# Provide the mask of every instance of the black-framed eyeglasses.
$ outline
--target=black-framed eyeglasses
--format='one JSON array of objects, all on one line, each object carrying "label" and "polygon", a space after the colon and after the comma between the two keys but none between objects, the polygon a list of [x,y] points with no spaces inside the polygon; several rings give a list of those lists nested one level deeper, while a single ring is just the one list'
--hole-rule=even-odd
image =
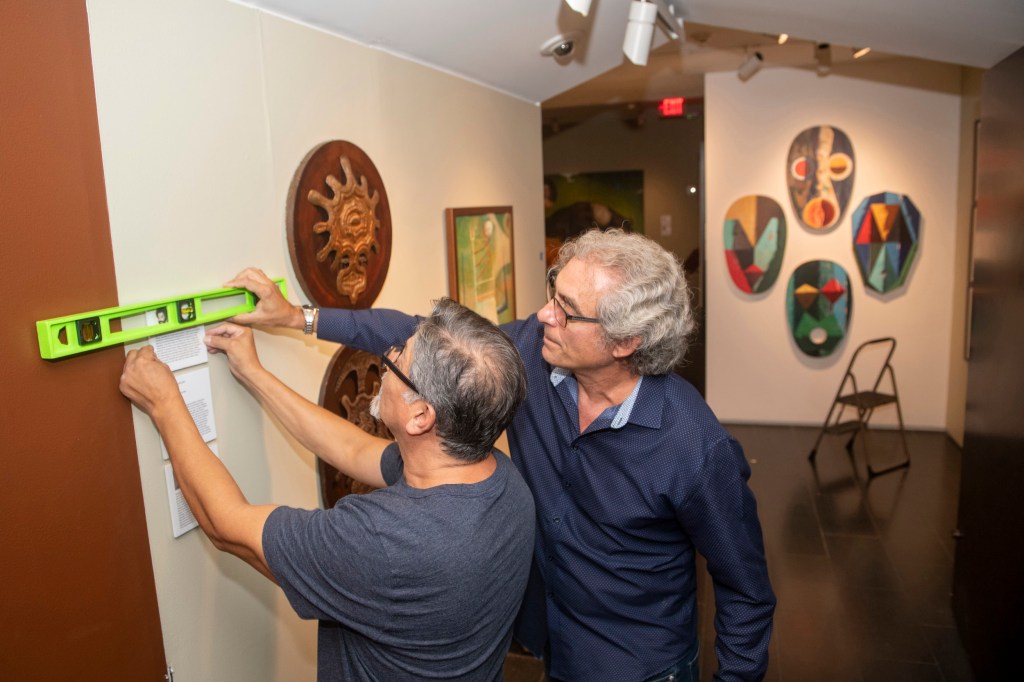
[{"label": "black-framed eyeglasses", "polygon": [[395,361],[400,357],[405,348],[405,344],[397,344],[390,347],[385,353],[380,356],[383,364],[411,389],[418,394],[419,392],[412,380],[403,373],[397,366],[390,356],[394,355]]},{"label": "black-framed eyeglasses", "polygon": [[555,319],[561,327],[565,327],[569,321],[591,323],[600,323],[600,319],[570,314],[556,296],[555,280],[558,273],[553,273],[548,277],[547,286],[547,294],[548,302],[554,302],[553,310]]}]

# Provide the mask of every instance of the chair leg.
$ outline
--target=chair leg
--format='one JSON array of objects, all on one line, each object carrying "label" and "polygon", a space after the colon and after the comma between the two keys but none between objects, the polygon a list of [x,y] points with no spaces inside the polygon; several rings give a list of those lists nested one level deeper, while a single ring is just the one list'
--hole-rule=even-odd
[{"label": "chair leg", "polygon": [[908,468],[910,463],[909,459],[900,463],[878,470],[873,469],[869,464],[867,468],[869,478],[873,478],[899,469]]},{"label": "chair leg", "polygon": [[910,464],[909,453],[907,445],[901,417],[899,420],[899,429],[900,435],[903,445],[905,458],[903,461],[882,469],[874,469],[871,464],[869,458],[866,458],[867,462],[866,466],[869,479],[900,469],[907,468]]},{"label": "chair leg", "polygon": [[809,454],[808,459],[814,462],[817,452],[817,450],[825,433],[825,426],[820,431],[818,436]]},{"label": "chair leg", "polygon": [[895,386],[895,379],[893,376],[893,388],[899,428],[905,459],[905,466],[909,466],[910,462],[910,455],[905,432],[902,416],[902,412],[897,390]]},{"label": "chair leg", "polygon": [[826,419],[809,454],[808,459],[814,462],[817,452],[817,450],[827,430],[832,413],[832,409],[830,409],[829,414]]},{"label": "chair leg", "polygon": [[899,433],[903,449],[904,460],[901,462],[880,470],[873,470],[869,463],[868,468],[869,478],[900,469],[909,467],[910,463],[910,455],[905,433],[904,424],[902,417],[902,412],[897,389],[894,371],[892,370],[891,366],[887,366],[890,376],[892,384],[894,401],[897,413]]},{"label": "chair leg", "polygon": [[[810,461],[814,461],[820,444],[827,432],[828,427],[833,418],[837,403],[834,399],[833,402],[815,442],[809,454],[808,458]],[[839,414],[836,418],[837,422],[841,418],[842,412],[841,408]]]}]

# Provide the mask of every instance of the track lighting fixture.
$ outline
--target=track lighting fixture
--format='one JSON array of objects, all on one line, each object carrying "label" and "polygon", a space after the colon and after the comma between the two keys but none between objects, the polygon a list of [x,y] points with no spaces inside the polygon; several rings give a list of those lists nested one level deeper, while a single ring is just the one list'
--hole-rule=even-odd
[{"label": "track lighting fixture", "polygon": [[816,70],[818,76],[823,77],[828,75],[831,70],[831,47],[829,43],[817,43],[814,54],[817,65]]},{"label": "track lighting fixture", "polygon": [[592,0],[565,0],[566,4],[574,11],[580,14],[584,17],[588,15]]},{"label": "track lighting fixture", "polygon": [[737,76],[741,81],[746,82],[758,72],[763,67],[763,55],[760,51],[756,51],[748,55],[737,71]]},{"label": "track lighting fixture", "polygon": [[657,7],[652,3],[641,0],[632,0],[630,7],[623,47],[624,54],[631,62],[637,65],[646,65],[651,47],[655,21],[657,17]]},{"label": "track lighting fixture", "polygon": [[683,19],[676,0],[631,0],[629,14],[623,46],[623,52],[632,63],[639,65],[646,65],[652,42],[655,22],[660,18],[662,27],[671,39],[678,39],[682,33]]}]

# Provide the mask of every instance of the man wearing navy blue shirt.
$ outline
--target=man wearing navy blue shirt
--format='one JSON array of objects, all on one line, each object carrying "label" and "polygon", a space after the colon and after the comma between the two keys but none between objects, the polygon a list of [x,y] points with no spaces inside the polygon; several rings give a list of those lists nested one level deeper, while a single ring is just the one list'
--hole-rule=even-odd
[{"label": "man wearing navy blue shirt", "polygon": [[[765,675],[775,599],[769,582],[755,500],[747,484],[751,471],[739,444],[729,436],[694,388],[671,371],[683,358],[693,321],[683,270],[673,256],[649,239],[617,230],[593,230],[564,245],[549,277],[548,302],[534,316],[502,326],[521,353],[528,375],[528,396],[507,431],[512,457],[534,494],[537,516],[534,568],[516,630],[518,640],[533,652],[545,655],[549,679],[611,682],[697,679],[696,552],[704,556],[715,588],[717,680],[759,680]],[[406,334],[418,320],[394,311],[316,310],[316,335],[375,353]],[[264,275],[255,283],[249,270],[227,286],[245,286],[262,298],[257,310],[239,321],[303,328],[301,312],[286,302]]]}]

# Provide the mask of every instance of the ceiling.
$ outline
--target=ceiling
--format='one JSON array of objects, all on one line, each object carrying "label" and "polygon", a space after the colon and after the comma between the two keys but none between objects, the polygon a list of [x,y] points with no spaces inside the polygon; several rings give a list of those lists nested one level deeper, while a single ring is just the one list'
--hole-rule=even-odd
[{"label": "ceiling", "polygon": [[[232,0],[446,71],[531,102],[561,102],[561,106],[606,103],[638,98],[626,91],[642,82],[643,97],[655,98],[662,84],[691,97],[701,86],[703,73],[736,69],[750,51],[762,51],[766,68],[777,66],[813,67],[814,44],[830,43],[834,63],[852,59],[850,46],[868,46],[874,49],[866,59],[905,57],[987,69],[1024,46],[1024,0],[707,0],[663,0],[678,9],[686,21],[683,40],[670,41],[662,29],[655,30],[655,48],[646,68],[626,61],[621,50],[630,0],[593,0],[588,18],[578,15],[558,0]],[[576,49],[569,59],[561,61],[541,54],[541,47],[555,36],[568,34],[576,36]],[[610,71],[600,87],[576,87]],[[777,47],[775,37],[781,31],[793,37],[786,46]]]}]

